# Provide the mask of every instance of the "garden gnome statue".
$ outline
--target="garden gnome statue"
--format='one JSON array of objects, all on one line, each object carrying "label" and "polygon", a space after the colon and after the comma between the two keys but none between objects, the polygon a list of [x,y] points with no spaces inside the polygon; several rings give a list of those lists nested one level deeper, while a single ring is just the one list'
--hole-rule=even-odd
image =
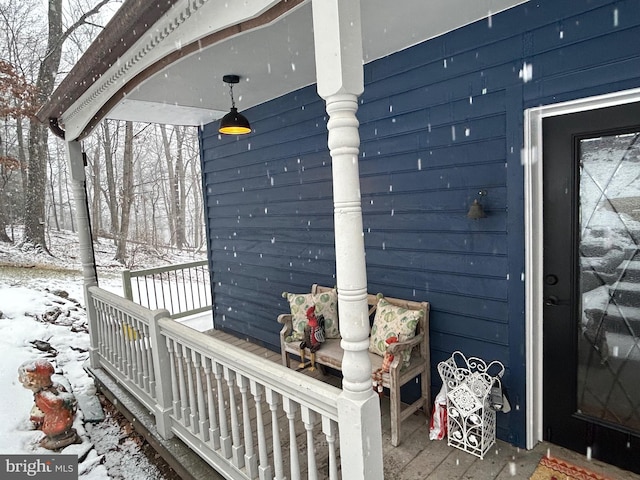
[{"label": "garden gnome statue", "polygon": [[30,419],[36,428],[41,430],[46,435],[39,444],[43,447],[50,450],[56,450],[81,441],[76,431],[72,426],[76,409],[76,398],[62,386],[52,382],[51,377],[55,370],[51,363],[43,359],[38,360],[25,362],[18,368],[19,380],[24,387],[33,391],[35,403],[30,412]]}]

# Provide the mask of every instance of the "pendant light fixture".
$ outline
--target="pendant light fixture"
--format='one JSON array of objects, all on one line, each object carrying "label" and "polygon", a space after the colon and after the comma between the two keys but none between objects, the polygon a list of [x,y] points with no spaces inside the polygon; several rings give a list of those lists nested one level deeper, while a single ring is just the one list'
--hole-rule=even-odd
[{"label": "pendant light fixture", "polygon": [[223,75],[223,81],[229,85],[231,100],[231,107],[230,112],[223,117],[220,121],[219,128],[219,132],[223,134],[233,135],[246,134],[252,131],[248,120],[236,110],[233,94],[233,85],[239,83],[240,76],[236,75]]}]

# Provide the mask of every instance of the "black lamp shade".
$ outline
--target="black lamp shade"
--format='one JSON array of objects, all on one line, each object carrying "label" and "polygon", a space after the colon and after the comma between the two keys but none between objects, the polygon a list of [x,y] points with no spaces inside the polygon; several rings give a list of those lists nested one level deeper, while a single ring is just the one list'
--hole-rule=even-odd
[{"label": "black lamp shade", "polygon": [[232,107],[229,113],[224,116],[220,121],[219,132],[223,134],[235,135],[242,134],[247,134],[252,131],[248,120],[243,115],[239,113],[235,107]]}]

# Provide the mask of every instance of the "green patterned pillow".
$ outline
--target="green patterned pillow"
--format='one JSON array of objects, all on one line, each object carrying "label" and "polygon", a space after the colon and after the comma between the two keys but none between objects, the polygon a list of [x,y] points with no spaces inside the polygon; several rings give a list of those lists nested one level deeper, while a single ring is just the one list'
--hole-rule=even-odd
[{"label": "green patterned pillow", "polygon": [[288,341],[302,341],[304,338],[304,330],[308,322],[306,315],[306,312],[309,307],[314,305],[313,295],[311,293],[305,294],[299,294],[285,293],[286,297],[289,303],[292,316],[293,331],[291,335],[285,339]]},{"label": "green patterned pillow", "polygon": [[336,339],[340,338],[338,318],[337,297],[337,291],[333,289],[327,292],[319,293],[315,294],[313,300],[316,307],[315,312],[317,316],[322,315],[325,320],[325,337],[331,339]]},{"label": "green patterned pillow", "polygon": [[[383,298],[379,298],[373,325],[371,330],[369,350],[371,352],[383,356],[387,347],[386,339],[390,337],[397,336],[399,341],[405,341],[415,337],[416,329],[423,312],[419,310],[412,310],[390,304]],[[404,359],[404,366],[408,365],[410,361],[410,351],[403,352]]]}]

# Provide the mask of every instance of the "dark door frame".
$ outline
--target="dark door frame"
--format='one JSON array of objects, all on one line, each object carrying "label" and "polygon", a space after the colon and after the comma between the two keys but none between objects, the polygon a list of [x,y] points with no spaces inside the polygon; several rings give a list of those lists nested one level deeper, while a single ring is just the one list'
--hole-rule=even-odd
[{"label": "dark door frame", "polygon": [[524,144],[523,155],[525,206],[524,218],[525,222],[525,270],[524,274],[525,290],[526,374],[527,393],[526,398],[526,447],[530,449],[543,439],[543,381],[542,362],[543,330],[543,240],[544,236],[542,210],[543,205],[542,186],[543,149],[542,124],[544,118],[636,102],[640,102],[640,88],[528,109],[524,111]]}]

